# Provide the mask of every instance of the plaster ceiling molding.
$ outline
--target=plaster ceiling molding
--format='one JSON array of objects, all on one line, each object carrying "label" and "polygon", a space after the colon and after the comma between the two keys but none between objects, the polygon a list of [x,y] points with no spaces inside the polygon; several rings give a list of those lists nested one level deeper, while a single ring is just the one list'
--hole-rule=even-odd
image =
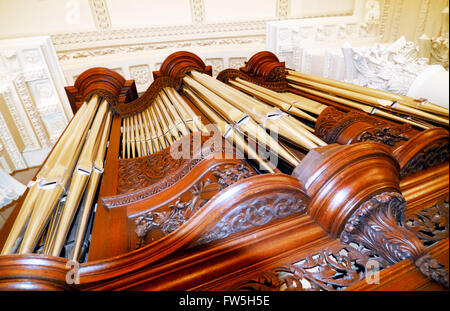
[{"label": "plaster ceiling molding", "polygon": [[221,47],[236,46],[238,45],[242,47],[253,45],[263,48],[265,42],[265,38],[263,34],[259,35],[245,36],[222,38],[214,38],[191,40],[185,40],[155,43],[146,43],[135,45],[127,45],[107,47],[102,47],[93,49],[75,50],[58,52],[58,58],[64,67],[78,62],[80,59],[95,58],[93,57],[99,58],[103,56],[115,56],[135,54],[152,53],[156,51],[167,50],[183,50],[191,48],[214,46]]},{"label": "plaster ceiling molding", "polygon": [[29,122],[28,117],[24,109],[21,109],[21,103],[19,97],[15,91],[14,86],[10,81],[2,81],[0,84],[0,94],[3,98],[6,104],[8,110],[13,120],[16,127],[20,134],[22,140],[26,148],[32,149],[39,148],[39,143],[32,126]]},{"label": "plaster ceiling molding", "polygon": [[65,128],[67,124],[55,90],[50,80],[39,80],[28,83],[30,90],[35,101],[38,112],[49,136],[51,144],[55,143]]},{"label": "plaster ceiling molding", "polygon": [[371,24],[375,24],[379,23],[380,19],[380,13],[381,15],[380,8],[380,2],[377,0],[368,0],[365,5],[366,10],[364,19],[366,23]]},{"label": "plaster ceiling molding", "polygon": [[41,52],[39,48],[29,48],[25,49],[22,49],[18,51],[19,59],[21,63],[21,67],[22,71],[29,69],[33,70],[34,69],[43,67],[43,58]]},{"label": "plaster ceiling molding", "polygon": [[395,5],[392,22],[390,26],[390,34],[389,41],[393,42],[394,41],[398,38],[399,38],[399,33],[401,17],[402,12],[404,3],[404,0],[396,0]]},{"label": "plaster ceiling molding", "polygon": [[51,36],[57,52],[67,50],[71,50],[84,48],[85,49],[108,45],[113,42],[118,45],[129,45],[138,42],[146,43],[153,42],[166,42],[167,39],[174,40],[186,40],[187,37],[191,38],[194,33],[197,38],[216,36],[217,38],[224,37],[234,37],[238,35],[243,36],[248,33],[264,35],[265,29],[265,23],[272,19],[263,19],[259,20],[199,24],[146,27],[120,28],[114,28],[110,29],[62,33],[52,34]]},{"label": "plaster ceiling molding", "polygon": [[300,71],[308,73],[325,73],[335,75],[341,75],[328,68],[321,67],[328,66],[331,62],[338,61],[338,58],[326,59],[328,50],[340,50],[343,44],[348,41],[355,46],[365,45],[379,40],[379,32],[380,26],[383,16],[382,7],[379,0],[354,0],[353,14],[344,16],[338,16],[315,18],[307,18],[292,20],[284,20],[268,22],[266,35],[267,49],[277,54],[281,61],[285,61],[287,66]]},{"label": "plaster ceiling molding", "polygon": [[275,0],[277,1],[276,10],[276,16],[279,18],[286,18],[290,16],[290,0]]},{"label": "plaster ceiling molding", "polygon": [[433,64],[438,64],[442,65],[447,71],[449,68],[449,37],[447,32],[447,36],[441,36],[436,38],[432,38],[431,41],[431,54],[432,58],[431,59]]},{"label": "plaster ceiling molding", "polygon": [[102,29],[106,29],[111,28],[111,21],[107,7],[106,1],[104,0],[89,0],[91,10],[96,27]]},{"label": "plaster ceiling molding", "polygon": [[206,65],[210,65],[212,68],[212,73],[215,78],[220,71],[224,70],[224,59],[222,58],[206,58],[204,61]]},{"label": "plaster ceiling molding", "polygon": [[26,82],[30,82],[36,80],[48,79],[48,75],[44,67],[41,68],[35,70],[31,70],[23,71],[22,73]]},{"label": "plaster ceiling molding", "polygon": [[376,45],[352,48],[352,54],[345,54],[347,64],[351,63],[357,71],[357,77],[354,79],[344,79],[349,82],[402,95],[406,95],[411,85],[418,75],[429,66],[428,59],[420,57],[416,46],[414,42],[408,42],[403,36],[392,44],[374,44]]},{"label": "plaster ceiling molding", "polygon": [[448,5],[441,13],[441,25],[440,36],[431,38],[431,60],[433,64],[439,64],[443,66],[447,71],[449,67],[449,10]]},{"label": "plaster ceiling molding", "polygon": [[149,66],[146,64],[142,65],[129,66],[129,70],[131,79],[135,80],[136,85],[146,85],[150,83],[151,78]]},{"label": "plaster ceiling molding", "polygon": [[20,97],[24,107],[30,119],[32,125],[36,133],[41,146],[46,147],[50,146],[49,136],[44,126],[32,96],[23,76],[19,74],[13,82]]},{"label": "plaster ceiling molding", "polygon": [[119,67],[120,68],[112,68],[111,70],[119,74],[123,77],[125,77],[125,76],[123,68]]},{"label": "plaster ceiling molding", "polygon": [[14,72],[16,72],[20,70],[20,66],[17,55],[17,50],[15,49],[6,48],[1,50],[0,51],[0,60],[1,58],[0,67],[0,74],[2,77],[6,77],[9,73]]},{"label": "plaster ceiling molding", "polygon": [[72,116],[71,108],[64,90],[65,79],[49,36],[43,37],[34,37],[0,40],[0,86],[1,100],[5,102],[1,109],[4,115],[2,126],[6,127],[1,134],[8,138],[8,130],[11,136],[4,150],[8,155],[8,159],[14,159],[12,166],[12,171],[42,164],[48,152],[58,138]]},{"label": "plaster ceiling molding", "polygon": [[230,57],[228,61],[228,67],[231,68],[235,69],[239,69],[244,66],[245,66],[245,61],[246,63],[247,59],[246,57]]},{"label": "plaster ceiling molding", "polygon": [[383,41],[387,41],[389,38],[389,34],[388,36],[389,30],[389,25],[390,19],[389,19],[391,8],[393,7],[394,3],[395,0],[384,0],[383,3],[380,20],[380,30],[379,28],[380,36],[380,40]]},{"label": "plaster ceiling molding", "polygon": [[205,22],[205,7],[204,0],[190,0],[191,13],[192,19],[192,23],[195,24],[201,24]]},{"label": "plaster ceiling molding", "polygon": [[13,170],[19,170],[27,168],[25,161],[20,151],[17,146],[11,133],[1,112],[0,113],[0,139],[4,148],[8,155],[13,165]]},{"label": "plaster ceiling molding", "polygon": [[426,22],[428,18],[429,13],[431,4],[431,0],[422,0],[421,3],[419,14],[417,21],[415,33],[414,37],[415,41],[419,39],[425,32],[425,28]]}]

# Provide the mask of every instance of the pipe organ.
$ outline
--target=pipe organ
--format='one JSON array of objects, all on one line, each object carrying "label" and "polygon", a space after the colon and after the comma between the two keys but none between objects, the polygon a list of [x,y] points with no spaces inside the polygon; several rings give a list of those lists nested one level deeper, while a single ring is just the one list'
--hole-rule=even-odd
[{"label": "pipe organ", "polygon": [[[54,147],[0,234],[0,289],[71,290],[437,290],[448,289],[448,110],[428,102],[288,70],[271,52],[256,53],[240,70],[226,69],[215,78],[211,76],[212,68],[191,52],[176,52],[165,59],[159,71],[153,72],[155,80],[144,94],[138,98],[134,83],[105,68],[93,68],[86,71],[66,91],[75,115]],[[368,265],[374,261],[380,269],[382,283],[372,285],[365,281]],[[69,268],[75,261],[79,267],[75,280],[67,280]]]}]

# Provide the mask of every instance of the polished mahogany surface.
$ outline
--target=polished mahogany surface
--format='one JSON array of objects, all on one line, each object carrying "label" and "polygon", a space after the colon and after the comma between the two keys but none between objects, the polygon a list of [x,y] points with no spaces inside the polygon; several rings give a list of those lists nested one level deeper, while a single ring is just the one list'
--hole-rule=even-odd
[{"label": "polished mahogany surface", "polygon": [[[295,168],[282,161],[274,173],[261,172],[253,161],[239,155],[239,151],[220,135],[190,131],[170,146],[149,154],[128,158],[124,157],[125,120],[147,112],[169,88],[176,91],[180,102],[189,107],[204,126],[212,122],[186,95],[184,79],[192,70],[211,76],[211,69],[195,54],[182,51],[168,56],[154,76],[155,80],[146,92],[138,99],[134,83],[105,68],[93,68],[81,74],[73,86],[66,89],[74,111],[93,93],[107,98],[114,113],[101,183],[97,195],[87,259],[79,263],[75,282],[66,282],[71,268],[69,259],[39,254],[10,254],[0,256],[0,289],[8,290],[353,290],[448,290],[448,129],[441,127],[423,130],[343,107],[328,100],[329,107],[322,111],[314,125],[314,133],[326,142],[326,146],[304,151],[285,141],[285,146],[302,160]],[[287,85],[285,65],[269,52],[261,52],[252,57],[241,70],[225,69],[216,79],[226,83],[237,77],[278,92],[300,93]],[[366,283],[366,266],[374,261],[380,266],[382,283],[375,285]],[[0,246],[4,243],[18,213],[14,211],[0,235]],[[173,146],[190,146],[187,158],[173,158]]]}]

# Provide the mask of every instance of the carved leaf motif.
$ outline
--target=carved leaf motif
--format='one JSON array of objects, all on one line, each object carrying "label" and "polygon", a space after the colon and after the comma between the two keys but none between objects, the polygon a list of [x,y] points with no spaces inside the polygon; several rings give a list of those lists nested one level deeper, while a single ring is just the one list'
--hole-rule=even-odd
[{"label": "carved leaf motif", "polygon": [[428,247],[445,238],[448,237],[449,217],[449,204],[447,200],[436,204],[410,216],[405,222],[405,226],[410,230],[414,232],[419,239]]},{"label": "carved leaf motif", "polygon": [[216,240],[222,239],[234,233],[243,231],[251,227],[260,226],[266,224],[272,220],[285,217],[297,213],[303,213],[306,209],[306,204],[299,198],[287,193],[270,194],[262,198],[259,197],[240,204],[240,205],[228,213],[208,232],[198,241],[198,244],[204,244]]},{"label": "carved leaf motif", "polygon": [[312,254],[295,263],[280,267],[276,267],[270,270],[258,274],[250,280],[237,285],[237,290],[251,290],[258,291],[262,290],[271,291],[282,291],[286,290],[303,291],[331,291],[342,290],[362,280],[365,276],[365,267],[370,258],[378,261],[381,269],[388,266],[387,262],[369,250],[360,245],[354,244],[353,246],[341,244],[326,248],[315,254]]},{"label": "carved leaf motif", "polygon": [[424,251],[424,247],[412,232],[400,226],[402,222],[406,205],[405,199],[398,193],[383,193],[378,195],[361,205],[360,209],[351,217],[341,235],[341,242],[346,243],[355,242],[360,243],[369,249],[374,250],[390,263],[392,264],[407,258],[418,258]]},{"label": "carved leaf motif", "polygon": [[449,153],[449,145],[448,141],[441,142],[428,147],[415,155],[400,171],[400,177],[402,177],[415,174],[417,172],[428,168],[441,163],[448,162],[450,158]]},{"label": "carved leaf motif", "polygon": [[408,141],[408,138],[400,134],[396,134],[391,128],[387,127],[381,129],[375,129],[372,131],[366,131],[362,133],[358,140],[359,141],[363,142],[364,141],[368,141],[368,140],[377,142],[385,144],[390,146],[394,146],[396,142],[402,141]]},{"label": "carved leaf motif", "polygon": [[[252,176],[253,172],[246,166],[242,164],[234,165],[219,165],[213,169],[213,176],[218,180],[212,180],[206,177],[198,182],[189,189],[191,196],[189,200],[184,201],[179,198],[173,203],[168,205],[169,212],[150,212],[137,218],[135,232],[138,237],[137,248],[142,247],[149,232],[155,228],[160,229],[164,234],[168,234],[176,230],[187,221],[218,192],[238,181],[245,178]],[[141,225],[142,220],[148,220],[149,224]],[[153,221],[157,217],[157,222]]]}]

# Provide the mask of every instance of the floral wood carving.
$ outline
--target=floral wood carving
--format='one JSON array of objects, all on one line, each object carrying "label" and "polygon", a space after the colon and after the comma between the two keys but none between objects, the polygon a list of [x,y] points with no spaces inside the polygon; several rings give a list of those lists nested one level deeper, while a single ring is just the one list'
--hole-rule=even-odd
[{"label": "floral wood carving", "polygon": [[[238,70],[234,69],[225,69],[218,74],[216,78],[220,81],[228,84],[228,81],[232,80],[236,78],[240,78],[242,79],[261,86],[272,90],[281,92],[287,90],[288,84],[286,79],[276,78],[274,77],[273,80],[267,81],[250,76]],[[275,76],[275,72],[280,71],[278,70],[273,73]],[[285,76],[285,70],[284,73]]]},{"label": "floral wood carving", "polygon": [[443,239],[448,238],[449,217],[449,205],[448,200],[439,202],[432,206],[424,209],[419,212],[409,216],[405,223],[405,227],[414,232],[424,245],[428,247]]},{"label": "floral wood carving", "polygon": [[358,242],[370,249],[375,250],[387,260],[391,264],[395,263],[408,258],[417,258],[425,251],[425,247],[416,237],[413,233],[406,229],[398,226],[403,220],[406,207],[406,201],[401,195],[395,192],[378,194],[368,201],[362,204],[358,211],[349,220],[341,234],[341,240],[343,243]]},{"label": "floral wood carving", "polygon": [[241,204],[228,213],[208,232],[200,239],[197,244],[205,244],[217,240],[222,239],[234,233],[240,232],[252,227],[261,226],[275,219],[283,218],[296,213],[304,213],[306,210],[306,204],[301,198],[294,196],[290,193],[277,193],[258,197]]},{"label": "floral wood carving", "polygon": [[365,278],[366,274],[366,266],[370,260],[377,260],[380,270],[388,267],[388,263],[371,251],[358,244],[346,245],[340,244],[325,248],[317,253],[310,255],[295,263],[279,267],[260,273],[249,281],[236,285],[236,290],[267,291],[341,291],[357,283]]},{"label": "floral wood carving", "polygon": [[144,94],[135,100],[127,103],[117,103],[111,106],[115,112],[123,117],[131,116],[144,110],[153,102],[160,91],[165,87],[171,87],[176,88],[180,85],[175,80],[169,77],[159,77],[153,81],[153,82],[145,92]]},{"label": "floral wood carving", "polygon": [[427,147],[418,153],[400,169],[400,177],[402,177],[415,174],[415,173],[441,163],[449,162],[449,145],[448,140],[446,141],[440,142]]},{"label": "floral wood carving", "polygon": [[391,125],[365,114],[354,111],[351,111],[347,113],[340,111],[335,108],[330,106],[321,113],[316,123],[315,132],[318,136],[329,144],[336,143],[341,133],[351,125],[359,122],[363,122],[372,125],[372,129],[363,131],[357,139],[359,141],[373,141],[392,146],[397,142],[402,141],[407,141],[408,138],[401,134],[411,130],[411,126],[407,124],[396,126]]},{"label": "floral wood carving", "polygon": [[233,184],[243,179],[255,175],[246,165],[242,164],[231,165],[220,165],[213,168],[212,173],[213,179],[206,177],[199,181],[188,190],[191,194],[189,200],[185,200],[177,199],[175,202],[168,205],[169,211],[152,211],[136,218],[135,223],[136,227],[135,232],[138,238],[136,247],[139,248],[145,245],[145,240],[149,232],[156,228],[162,231],[165,236],[177,229],[194,215],[200,208],[206,204],[213,195]]},{"label": "floral wood carving", "polygon": [[397,134],[398,130],[393,130],[389,127],[385,127],[381,129],[376,129],[365,131],[362,133],[358,139],[358,141],[373,141],[385,144],[390,146],[394,146],[396,142],[403,141],[407,141],[410,139],[401,134]]},{"label": "floral wood carving", "polygon": [[365,247],[375,251],[390,264],[396,263],[405,259],[409,259],[414,262],[421,272],[443,285],[444,287],[448,288],[448,274],[445,270],[445,267],[435,260],[429,257],[425,247],[415,234],[401,225],[405,216],[406,203],[405,199],[397,192],[385,192],[375,196],[361,205],[359,209],[351,216],[342,233],[340,238],[342,243],[347,244],[352,242],[359,243]]},{"label": "floral wood carving", "polygon": [[[144,157],[128,159],[119,159],[118,194],[114,196],[106,197],[102,198],[103,205],[108,208],[111,208],[125,205],[145,199],[173,185],[181,179],[203,161],[216,153],[226,154],[230,149],[226,141],[222,140],[221,144],[213,141],[206,143],[211,137],[202,135],[200,138],[201,142],[199,146],[205,146],[196,150],[196,144],[193,144],[193,134],[183,138],[175,143],[183,146],[183,140],[190,140],[191,147],[189,156],[175,159],[171,156],[171,148],[167,148],[157,153]],[[176,148],[176,144],[171,147]]]}]

